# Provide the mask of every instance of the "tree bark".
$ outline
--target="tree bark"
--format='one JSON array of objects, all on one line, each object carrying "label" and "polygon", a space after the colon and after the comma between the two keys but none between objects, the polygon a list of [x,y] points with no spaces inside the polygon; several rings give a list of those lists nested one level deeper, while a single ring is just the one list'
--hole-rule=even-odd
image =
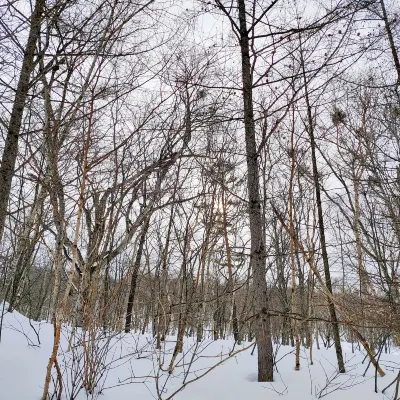
[{"label": "tree bark", "polygon": [[[297,311],[297,295],[296,290],[295,257],[295,247],[293,242],[294,230],[294,215],[293,204],[293,185],[295,170],[295,159],[294,136],[294,115],[293,116],[293,125],[291,133],[291,146],[290,150],[291,164],[290,176],[289,191],[289,218],[290,240],[290,251],[291,277],[292,282],[291,295],[292,313],[294,316]],[[296,347],[295,354],[295,370],[298,371],[300,370],[300,341],[299,328],[298,323],[296,317],[293,320],[293,330],[295,337],[295,343]]]},{"label": "tree bark", "polygon": [[[313,178],[315,189],[317,210],[318,224],[320,239],[321,252],[324,269],[325,279],[325,285],[331,296],[333,296],[333,292],[330,271],[329,260],[327,250],[325,234],[324,220],[321,195],[320,180],[316,156],[316,145],[314,131],[314,123],[308,90],[308,85],[302,52],[301,51],[302,70],[304,82],[306,106],[307,106],[307,130],[309,135],[311,151]],[[327,300],[331,321],[339,372],[341,373],[345,372],[338,322],[335,305],[331,297],[328,297]]]},{"label": "tree bark", "polygon": [[137,283],[137,279],[140,267],[141,260],[146,237],[150,221],[150,217],[147,217],[145,221],[142,229],[138,247],[135,260],[132,274],[131,279],[130,289],[127,306],[125,325],[125,332],[128,333],[131,329],[132,316],[132,312]]},{"label": "tree bark", "polygon": [[382,14],[388,39],[390,46],[391,51],[397,74],[397,85],[400,86],[400,61],[396,46],[393,36],[392,31],[388,17],[385,5],[384,0],[380,0],[381,10],[382,8]]},{"label": "tree bark", "polygon": [[32,14],[29,35],[25,50],[21,69],[10,119],[0,167],[0,241],[2,240],[8,207],[8,203],[18,150],[19,135],[21,127],[24,110],[29,88],[30,75],[34,68],[34,56],[37,42],[40,35],[40,29],[42,16],[45,4],[45,0],[36,0],[34,10]]},{"label": "tree bark", "polygon": [[[324,223],[319,176],[316,157],[316,148],[311,110],[308,99],[308,95],[306,95],[307,100],[308,118],[309,122],[308,129],[310,140],[312,160],[313,170],[313,178],[315,187],[319,229],[321,250],[325,277],[325,284],[330,294],[333,294],[330,272],[329,260],[327,252]],[[344,373],[345,371],[338,323],[334,302],[328,297],[328,305],[330,316],[332,323],[332,328],[334,339],[339,372]]]},{"label": "tree bark", "polygon": [[258,351],[258,382],[273,381],[273,351],[271,337],[271,331],[267,292],[267,285],[265,276],[266,270],[266,261],[265,246],[263,234],[263,220],[261,212],[261,203],[259,189],[259,171],[253,106],[252,79],[250,57],[249,34],[246,21],[246,8],[244,0],[237,0],[238,4],[242,69],[245,138],[246,146],[247,178],[249,205],[249,212],[251,243],[251,251],[250,262],[253,273],[253,281],[255,302],[256,328],[256,340]]}]

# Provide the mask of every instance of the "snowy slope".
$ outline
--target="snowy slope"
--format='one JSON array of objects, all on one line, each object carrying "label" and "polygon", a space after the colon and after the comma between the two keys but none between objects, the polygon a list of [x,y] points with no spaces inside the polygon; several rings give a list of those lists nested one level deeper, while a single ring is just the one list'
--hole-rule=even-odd
[{"label": "snowy slope", "polygon": [[[161,372],[159,361],[163,359],[163,352],[157,351],[150,336],[130,334],[109,336],[98,340],[95,348],[98,362],[97,376],[102,375],[95,392],[90,394],[81,389],[82,359],[81,332],[74,336],[72,349],[67,352],[71,328],[63,328],[62,349],[59,354],[60,367],[64,375],[64,399],[70,399],[72,392],[78,392],[77,400],[100,398],[106,400],[158,399],[157,382],[161,399],[192,400],[211,400],[274,399],[291,400],[323,398],[332,400],[373,399],[393,399],[394,385],[382,395],[381,390],[395,378],[400,367],[400,352],[396,349],[391,349],[391,354],[383,354],[380,361],[387,375],[378,379],[378,393],[374,392],[374,370],[370,367],[365,377],[362,376],[367,366],[367,361],[361,364],[365,356],[359,352],[352,354],[350,344],[344,343],[347,373],[341,376],[336,373],[334,349],[313,349],[314,366],[308,363],[308,351],[302,350],[301,371],[294,371],[294,358],[292,347],[282,346],[277,350],[278,368],[274,383],[257,383],[256,356],[251,354],[252,347],[249,342],[235,348],[239,353],[222,363],[232,348],[234,342],[227,340],[212,341],[206,339],[196,350],[197,355],[193,356],[193,349],[196,344],[192,338],[186,338],[184,356],[179,355],[175,363],[179,364],[170,375],[167,370],[174,343],[172,337],[166,345],[166,354]],[[53,338],[53,329],[51,324],[30,321],[20,314],[15,312],[4,315],[2,338],[0,346],[0,400],[36,400],[41,398],[47,362],[50,356]],[[191,383],[187,383],[202,374],[206,375]],[[183,385],[184,380],[187,386],[174,395]],[[221,364],[207,373],[217,363]]]}]

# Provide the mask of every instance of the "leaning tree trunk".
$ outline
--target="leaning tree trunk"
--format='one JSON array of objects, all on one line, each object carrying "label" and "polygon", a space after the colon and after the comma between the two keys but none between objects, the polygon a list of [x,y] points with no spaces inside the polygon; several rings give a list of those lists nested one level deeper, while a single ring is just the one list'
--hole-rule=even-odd
[{"label": "leaning tree trunk", "polygon": [[0,167],[0,241],[2,240],[7,213],[8,203],[18,150],[19,135],[27,96],[28,95],[30,76],[34,68],[34,56],[37,42],[40,35],[40,29],[42,16],[45,4],[45,0],[36,0],[35,7],[31,17],[30,29],[28,39],[25,50],[14,101],[12,109]]},{"label": "leaning tree trunk", "polygon": [[253,271],[253,277],[256,323],[256,339],[258,351],[258,382],[273,381],[273,351],[271,337],[271,331],[267,292],[266,274],[266,261],[265,246],[263,234],[263,220],[261,212],[261,203],[259,189],[259,172],[252,94],[252,78],[250,58],[249,33],[247,28],[245,0],[238,0],[238,6],[240,29],[240,43],[242,67],[243,98],[244,106],[244,117],[248,186],[251,245],[251,267]]},{"label": "leaning tree trunk", "polygon": [[316,156],[316,145],[314,131],[314,123],[312,115],[312,110],[309,98],[308,89],[308,84],[305,71],[304,60],[302,63],[305,92],[305,97],[307,109],[308,131],[310,142],[313,174],[313,178],[315,189],[318,221],[322,259],[324,268],[325,280],[325,285],[331,296],[327,298],[330,317],[332,324],[332,328],[335,345],[338,367],[340,374],[345,372],[338,322],[335,305],[332,299],[333,293],[327,249],[326,243],[324,221],[322,205],[320,182],[319,174]]}]

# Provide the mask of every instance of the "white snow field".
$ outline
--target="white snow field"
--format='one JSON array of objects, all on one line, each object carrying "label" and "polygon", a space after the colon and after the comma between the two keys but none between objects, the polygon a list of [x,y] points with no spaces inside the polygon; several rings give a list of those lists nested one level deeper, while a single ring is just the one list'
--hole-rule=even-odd
[{"label": "white snow field", "polygon": [[[396,378],[400,365],[400,354],[398,349],[390,348],[391,354],[382,354],[380,362],[387,376],[377,378],[378,393],[375,393],[375,371],[371,365],[363,378],[368,363],[362,351],[357,350],[352,355],[350,343],[343,343],[345,353],[347,374],[337,374],[334,349],[313,349],[314,365],[309,365],[309,351],[301,350],[301,371],[295,371],[293,348],[286,346],[276,347],[278,364],[274,383],[257,383],[257,355],[251,355],[252,343],[244,343],[233,350],[241,352],[222,363],[232,349],[233,341],[227,340],[214,341],[207,339],[199,345],[193,357],[193,350],[197,343],[191,338],[185,338],[184,352],[178,356],[174,370],[169,375],[168,368],[174,343],[172,336],[161,353],[156,349],[151,335],[121,334],[97,340],[92,354],[96,354],[93,370],[98,383],[93,393],[89,393],[82,387],[82,345],[79,331],[74,337],[71,349],[67,351],[71,328],[64,328],[59,358],[60,368],[63,373],[63,399],[144,400],[162,399],[187,400],[265,400],[269,399],[296,400],[323,398],[334,400],[344,400],[393,399],[395,384],[382,393],[383,389]],[[47,363],[51,352],[53,337],[53,328],[51,324],[30,321],[18,312],[4,314],[0,353],[0,400],[41,400]],[[167,353],[161,370],[159,366],[164,349]],[[203,377],[190,383],[194,379],[206,373]],[[209,369],[219,363],[217,367]]]}]

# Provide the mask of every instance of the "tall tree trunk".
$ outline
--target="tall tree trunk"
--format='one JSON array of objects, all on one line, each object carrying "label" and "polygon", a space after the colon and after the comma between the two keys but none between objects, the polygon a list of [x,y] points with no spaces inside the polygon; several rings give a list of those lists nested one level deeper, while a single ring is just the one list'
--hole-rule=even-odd
[{"label": "tall tree trunk", "polygon": [[250,57],[249,34],[246,21],[246,11],[245,0],[237,0],[238,4],[242,69],[244,116],[248,186],[251,245],[251,254],[250,259],[253,275],[256,323],[256,339],[258,351],[258,382],[273,381],[273,351],[271,337],[271,331],[267,292],[266,274],[266,261],[265,246],[263,234],[263,220],[261,212],[261,203],[259,189],[259,173],[257,147],[256,141],[252,91],[252,77]]},{"label": "tall tree trunk", "polygon": [[[292,284],[291,291],[292,314],[295,315],[297,312],[297,295],[296,291],[295,256],[295,249],[293,235],[294,237],[294,226],[293,193],[293,185],[295,170],[295,159],[294,136],[294,107],[293,109],[293,124],[291,134],[291,146],[290,150],[291,164],[290,176],[289,191],[289,218],[290,240],[290,253],[291,275]],[[300,370],[300,347],[299,328],[297,318],[293,318],[293,330],[295,337],[296,348],[295,355],[295,369],[296,371]]]},{"label": "tall tree trunk", "polygon": [[325,279],[325,285],[331,296],[327,298],[334,340],[339,372],[344,373],[345,371],[338,322],[335,305],[332,299],[333,294],[329,262],[326,243],[324,221],[321,196],[320,179],[317,162],[316,153],[316,145],[314,131],[314,122],[312,114],[312,108],[310,102],[308,88],[308,83],[306,74],[302,50],[301,52],[302,72],[304,81],[305,97],[307,109],[307,119],[308,125],[307,130],[309,135],[310,141],[313,175],[313,179],[315,188],[318,223],[320,239],[321,251],[324,269]]},{"label": "tall tree trunk", "polygon": [[28,39],[25,50],[21,69],[10,118],[0,169],[0,241],[2,240],[7,213],[8,203],[18,150],[19,135],[27,96],[29,88],[30,75],[34,68],[34,57],[36,46],[40,33],[41,22],[45,4],[45,0],[36,0],[35,6],[31,18],[30,29]]}]

